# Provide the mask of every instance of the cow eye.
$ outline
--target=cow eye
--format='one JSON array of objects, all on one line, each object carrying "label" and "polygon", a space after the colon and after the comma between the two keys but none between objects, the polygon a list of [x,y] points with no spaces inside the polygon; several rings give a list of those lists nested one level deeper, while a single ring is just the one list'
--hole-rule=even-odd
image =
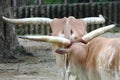
[{"label": "cow eye", "polygon": [[64,34],[64,31],[62,31],[62,34]]},{"label": "cow eye", "polygon": [[71,29],[71,34],[73,34],[73,31]]}]

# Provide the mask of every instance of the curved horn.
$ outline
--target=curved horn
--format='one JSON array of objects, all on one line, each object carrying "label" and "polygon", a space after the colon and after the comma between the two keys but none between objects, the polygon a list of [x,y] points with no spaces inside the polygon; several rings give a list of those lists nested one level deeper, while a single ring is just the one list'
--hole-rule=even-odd
[{"label": "curved horn", "polygon": [[110,30],[116,26],[115,24],[111,24],[113,25],[109,25],[95,30],[89,33],[82,37],[82,39],[86,42],[88,42],[94,38],[108,31],[109,30]]},{"label": "curved horn", "polygon": [[15,19],[13,19],[7,18],[3,16],[3,19],[8,22],[18,24],[42,24],[40,23],[48,24],[52,22],[52,19],[48,18],[39,17],[29,18]]},{"label": "curved horn", "polygon": [[70,40],[65,38],[54,36],[19,36],[19,38],[31,40],[36,41],[42,41],[46,42],[55,43],[66,45],[66,46],[70,44]]},{"label": "curved horn", "polygon": [[101,24],[105,23],[105,20],[103,16],[101,15],[98,16],[100,17],[94,17],[84,18],[83,20],[87,22],[89,24]]}]

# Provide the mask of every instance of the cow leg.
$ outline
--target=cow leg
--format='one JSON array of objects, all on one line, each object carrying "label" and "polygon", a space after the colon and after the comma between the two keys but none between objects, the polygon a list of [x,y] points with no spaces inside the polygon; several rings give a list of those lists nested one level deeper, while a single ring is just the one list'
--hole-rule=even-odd
[{"label": "cow leg", "polygon": [[77,80],[77,76],[76,75],[72,75],[71,72],[71,71],[69,64],[66,70],[66,80]]},{"label": "cow leg", "polygon": [[70,75],[69,78],[69,80],[77,80],[77,76],[75,75]]},{"label": "cow leg", "polygon": [[71,76],[70,66],[68,66],[66,70],[66,80],[69,80],[70,74]]},{"label": "cow leg", "polygon": [[99,71],[94,70],[90,70],[89,72],[88,70],[88,79],[91,80],[102,80],[98,72]]},{"label": "cow leg", "polygon": [[61,75],[62,80],[68,80],[68,78],[67,74],[68,76],[67,71],[67,65],[66,67],[67,63],[66,64],[67,60],[67,55],[65,54],[64,56],[64,60],[62,64],[63,64],[61,67],[61,72],[60,77]]},{"label": "cow leg", "polygon": [[[66,80],[66,75],[65,77],[66,73],[65,68],[64,67],[60,67],[59,69],[59,73],[58,74],[59,80]],[[58,67],[59,67],[59,66],[58,65]]]},{"label": "cow leg", "polygon": [[62,80],[66,80],[65,73],[65,69],[63,69],[61,73],[61,76]]}]

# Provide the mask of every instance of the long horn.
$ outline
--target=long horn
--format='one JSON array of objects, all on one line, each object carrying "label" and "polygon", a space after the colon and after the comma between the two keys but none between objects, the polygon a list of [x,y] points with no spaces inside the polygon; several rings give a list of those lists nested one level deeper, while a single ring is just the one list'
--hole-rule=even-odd
[{"label": "long horn", "polygon": [[115,24],[111,24],[113,25],[109,25],[95,30],[89,33],[82,37],[82,38],[86,43],[93,39],[94,38],[110,30],[116,26]]},{"label": "long horn", "polygon": [[16,24],[39,24],[43,23],[44,24],[48,24],[52,22],[52,19],[48,18],[39,17],[29,18],[15,19],[13,19],[7,18],[3,16],[3,19],[8,22]]},{"label": "long horn", "polygon": [[36,41],[41,41],[45,42],[56,43],[66,45],[66,46],[70,44],[71,43],[69,39],[64,38],[55,36],[19,36],[19,38],[31,40]]},{"label": "long horn", "polygon": [[103,16],[101,15],[98,16],[100,17],[94,17],[84,18],[83,20],[87,22],[89,24],[101,24],[105,23],[105,20]]}]

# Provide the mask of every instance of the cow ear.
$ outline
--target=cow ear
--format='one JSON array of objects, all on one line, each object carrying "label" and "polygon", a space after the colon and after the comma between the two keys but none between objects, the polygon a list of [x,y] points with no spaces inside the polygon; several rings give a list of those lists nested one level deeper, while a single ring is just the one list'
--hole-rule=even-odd
[{"label": "cow ear", "polygon": [[66,22],[66,18],[58,19],[59,18],[54,18],[52,22],[50,24],[52,32],[52,36],[53,35],[57,36],[55,35],[57,34],[62,30],[63,30],[64,27]]},{"label": "cow ear", "polygon": [[113,25],[106,26],[95,30],[89,33],[82,37],[82,38],[86,43],[93,39],[94,38],[110,30],[116,26],[115,24],[111,24]]},{"label": "cow ear", "polygon": [[61,48],[59,48],[55,50],[56,53],[61,54],[65,54],[69,53],[69,49]]}]

